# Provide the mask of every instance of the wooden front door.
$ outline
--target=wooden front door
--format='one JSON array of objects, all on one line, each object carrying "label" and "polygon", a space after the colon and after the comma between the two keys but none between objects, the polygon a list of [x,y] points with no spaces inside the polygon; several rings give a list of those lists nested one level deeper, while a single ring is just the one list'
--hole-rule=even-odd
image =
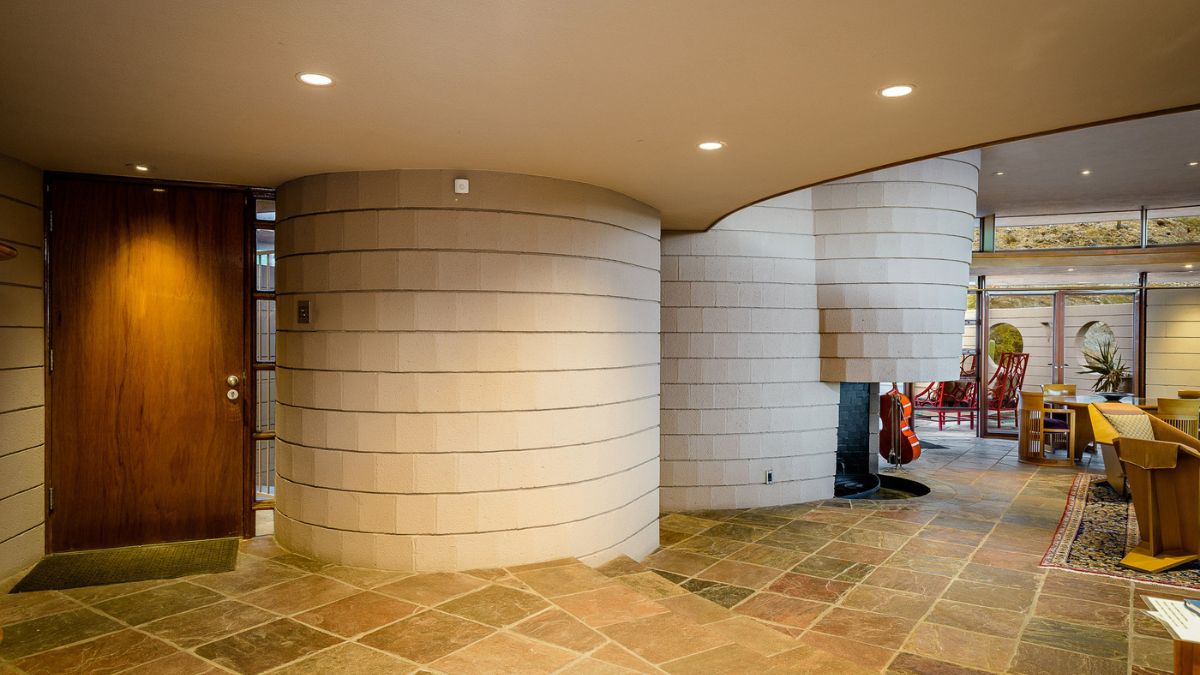
[{"label": "wooden front door", "polygon": [[[244,324],[244,193],[229,189],[165,186],[60,175],[49,180],[49,354],[47,487],[53,490],[47,521],[49,550],[62,551],[240,535],[244,521]],[[233,388],[225,381],[232,374],[240,381]],[[226,395],[231,388],[239,395],[234,401]]]}]

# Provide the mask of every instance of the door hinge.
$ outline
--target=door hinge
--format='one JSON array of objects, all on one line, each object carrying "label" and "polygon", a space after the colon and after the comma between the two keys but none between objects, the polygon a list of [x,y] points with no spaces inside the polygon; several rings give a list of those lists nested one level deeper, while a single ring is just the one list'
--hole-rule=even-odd
[{"label": "door hinge", "polygon": [[53,374],[54,368],[54,353],[51,347],[48,354],[48,362],[49,372]]},{"label": "door hinge", "polygon": [[53,222],[54,224],[53,216],[53,212],[48,210],[48,228],[51,233],[53,230]]},{"label": "door hinge", "polygon": [[47,489],[48,495],[48,511],[53,512],[55,507],[54,498],[54,488],[51,487]]}]

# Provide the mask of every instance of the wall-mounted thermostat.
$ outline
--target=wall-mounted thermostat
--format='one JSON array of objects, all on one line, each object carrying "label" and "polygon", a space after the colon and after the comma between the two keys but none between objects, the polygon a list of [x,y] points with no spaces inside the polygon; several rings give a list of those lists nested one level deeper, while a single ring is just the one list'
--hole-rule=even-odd
[{"label": "wall-mounted thermostat", "polygon": [[465,178],[454,179],[454,194],[469,194],[469,180]]}]

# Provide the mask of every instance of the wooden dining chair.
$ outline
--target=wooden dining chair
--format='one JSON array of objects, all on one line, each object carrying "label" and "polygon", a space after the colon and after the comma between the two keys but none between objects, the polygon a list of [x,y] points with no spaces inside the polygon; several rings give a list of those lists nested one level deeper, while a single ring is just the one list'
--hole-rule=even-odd
[{"label": "wooden dining chair", "polygon": [[1156,416],[1163,421],[1195,438],[1200,437],[1200,399],[1183,399],[1159,398]]},{"label": "wooden dining chair", "polygon": [[[1043,396],[1076,396],[1077,388],[1076,384],[1055,383],[1041,384]],[[1056,415],[1056,419],[1065,420],[1064,416]]]},{"label": "wooden dining chair", "polygon": [[[1018,414],[1018,460],[1025,463],[1044,465],[1074,465],[1075,411],[1050,408],[1045,406],[1043,393],[1035,391],[1020,391]],[[1047,438],[1061,437],[1066,439],[1066,459],[1054,457],[1054,444]]]}]

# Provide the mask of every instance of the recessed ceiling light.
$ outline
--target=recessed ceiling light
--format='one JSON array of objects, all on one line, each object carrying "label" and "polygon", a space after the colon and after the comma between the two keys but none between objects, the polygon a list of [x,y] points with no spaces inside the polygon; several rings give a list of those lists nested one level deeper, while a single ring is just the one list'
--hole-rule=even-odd
[{"label": "recessed ceiling light", "polygon": [[148,172],[152,170],[151,166],[147,164],[137,163],[130,163],[125,165],[126,167],[134,170],[140,172]]},{"label": "recessed ceiling light", "polygon": [[1072,268],[1067,268],[1067,271],[1070,272],[1074,272],[1075,270],[1075,268],[1071,267]]},{"label": "recessed ceiling light", "polygon": [[703,150],[707,150],[709,151],[721,149],[726,146],[724,142],[716,141],[706,141],[698,144],[698,148]]},{"label": "recessed ceiling light", "polygon": [[914,89],[913,85],[901,84],[896,85],[891,85],[879,90],[879,94],[884,97],[893,98],[906,96],[912,93]]},{"label": "recessed ceiling light", "polygon": [[167,189],[159,187],[155,187],[157,188],[152,188],[152,191],[156,193],[165,193]]},{"label": "recessed ceiling light", "polygon": [[1200,161],[1191,161],[1187,163],[1189,167],[1194,167],[1200,165]]},{"label": "recessed ceiling light", "polygon": [[997,171],[992,174],[996,176],[1001,176],[1005,175],[1005,172],[1003,171]]},{"label": "recessed ceiling light", "polygon": [[1090,169],[1085,169],[1080,172],[1080,174],[1085,176],[1089,175],[1092,173]]},{"label": "recessed ceiling light", "polygon": [[1193,268],[1193,264],[1185,264],[1184,267],[1186,269],[1191,269]]},{"label": "recessed ceiling light", "polygon": [[303,72],[296,75],[297,79],[301,82],[313,86],[322,87],[331,86],[334,80],[329,76],[324,74],[307,72]]}]

